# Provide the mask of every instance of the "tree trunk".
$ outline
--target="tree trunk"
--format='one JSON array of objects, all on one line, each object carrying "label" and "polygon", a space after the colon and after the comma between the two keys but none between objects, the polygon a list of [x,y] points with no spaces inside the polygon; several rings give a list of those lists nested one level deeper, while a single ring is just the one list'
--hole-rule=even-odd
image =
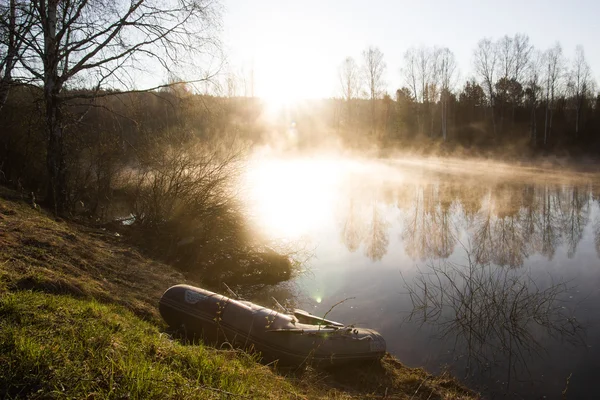
[{"label": "tree trunk", "polygon": [[429,110],[430,118],[430,137],[433,139],[435,135],[434,128],[434,106],[431,106],[430,104],[430,112]]},{"label": "tree trunk", "polygon": [[443,141],[446,142],[447,138],[447,106],[445,96],[442,102],[442,131]]},{"label": "tree trunk", "polygon": [[[504,132],[504,114],[505,112],[504,101],[505,100],[501,101],[498,107],[499,111],[499,119],[498,130],[499,136],[503,136]],[[503,99],[507,98],[506,97],[506,94],[504,92]]]},{"label": "tree trunk", "polygon": [[494,97],[492,94],[490,97],[490,105],[491,117],[492,121],[493,135],[494,139],[496,139],[497,129],[496,129],[495,110],[495,106]]},{"label": "tree trunk", "polygon": [[51,207],[56,215],[63,215],[66,209],[67,195],[66,166],[64,156],[64,147],[62,123],[62,118],[59,101],[57,97],[51,95],[45,99],[46,105],[46,131],[48,140],[47,149],[46,165],[48,170],[49,182],[46,199],[47,204]]},{"label": "tree trunk", "polygon": [[47,22],[44,27],[44,46],[45,50],[44,69],[44,96],[46,116],[47,151],[46,159],[49,181],[47,192],[46,201],[56,215],[64,214],[67,202],[66,166],[64,156],[63,124],[59,94],[62,88],[58,73],[59,45],[56,40],[57,16],[58,0],[51,0],[47,2],[41,2],[40,9],[42,15],[47,14]]},{"label": "tree trunk", "polygon": [[8,45],[6,52],[4,66],[4,75],[0,79],[0,111],[6,103],[12,81],[12,70],[16,61],[17,51],[16,24],[16,0],[10,0],[10,9],[8,33]]},{"label": "tree trunk", "polygon": [[546,101],[545,119],[544,130],[544,136],[543,145],[546,146],[547,142],[548,134],[549,128],[548,130],[549,122],[549,103],[550,102]]},{"label": "tree trunk", "polygon": [[549,119],[548,136],[552,135],[551,134],[552,128],[553,114],[553,110],[554,109],[550,108],[549,113]]},{"label": "tree trunk", "polygon": [[371,99],[371,129],[372,137],[376,139],[377,137],[376,125],[375,106],[375,100],[373,99]]},{"label": "tree trunk", "polygon": [[534,146],[538,145],[537,144],[537,130],[536,113],[536,109],[535,102],[532,107],[531,116],[531,141]]},{"label": "tree trunk", "polygon": [[579,134],[580,119],[581,111],[581,103],[582,103],[578,98],[577,101],[576,109],[575,128],[575,137],[578,138]]},{"label": "tree trunk", "polygon": [[351,130],[352,126],[352,116],[351,101],[351,97],[348,97],[346,106],[347,117],[346,124],[346,130],[349,131]]},{"label": "tree trunk", "polygon": [[511,117],[511,131],[514,132],[515,130],[515,116],[516,108],[516,104],[513,100],[512,104]]}]

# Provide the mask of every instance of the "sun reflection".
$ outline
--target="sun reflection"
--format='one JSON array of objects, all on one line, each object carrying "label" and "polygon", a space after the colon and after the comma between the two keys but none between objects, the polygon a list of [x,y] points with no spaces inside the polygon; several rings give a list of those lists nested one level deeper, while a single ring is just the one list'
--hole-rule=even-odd
[{"label": "sun reflection", "polygon": [[342,171],[342,167],[337,160],[329,159],[319,159],[301,158],[303,159],[286,160],[280,159],[258,160],[251,163],[246,179],[250,200],[250,211],[259,227],[272,237],[278,238],[295,239],[307,234],[312,230],[331,223],[333,209]]}]

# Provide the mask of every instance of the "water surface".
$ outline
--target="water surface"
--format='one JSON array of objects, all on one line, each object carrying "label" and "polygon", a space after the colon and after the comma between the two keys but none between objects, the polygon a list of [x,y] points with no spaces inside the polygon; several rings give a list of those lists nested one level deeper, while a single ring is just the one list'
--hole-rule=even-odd
[{"label": "water surface", "polygon": [[245,177],[250,208],[260,230],[274,239],[302,243],[314,253],[308,272],[294,280],[304,307],[317,314],[325,314],[335,303],[351,297],[331,310],[330,317],[348,323],[375,328],[385,336],[389,350],[408,366],[423,366],[434,373],[448,367],[455,375],[492,397],[561,398],[563,390],[575,398],[595,398],[594,381],[600,368],[600,333],[596,319],[600,311],[600,240],[599,183],[593,175],[541,171],[496,164],[404,159],[381,160],[317,157],[257,158]]}]

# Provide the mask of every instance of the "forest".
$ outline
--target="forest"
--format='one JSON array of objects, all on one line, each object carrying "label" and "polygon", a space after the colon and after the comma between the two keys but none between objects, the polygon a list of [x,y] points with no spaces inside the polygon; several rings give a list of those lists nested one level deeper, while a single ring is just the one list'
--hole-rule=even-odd
[{"label": "forest", "polygon": [[455,57],[450,49],[441,47],[413,47],[404,52],[402,65],[399,70],[405,85],[391,93],[386,92],[385,75],[387,67],[382,52],[376,47],[370,47],[363,51],[359,64],[351,56],[344,60],[339,69],[341,95],[336,105],[335,127],[350,140],[359,132],[368,133],[369,138],[383,147],[392,146],[409,147],[417,151],[430,147],[430,141],[442,143],[450,149],[463,148],[478,151],[499,151],[505,154],[516,151],[518,155],[528,155],[533,150],[564,155],[584,152],[595,155],[599,151],[597,133],[600,128],[600,97],[582,46],[577,46],[572,57],[567,57],[559,43],[546,50],[535,49],[526,34],[515,34],[494,40],[489,38],[480,40],[473,52],[470,76],[462,79]]},{"label": "forest", "polygon": [[[227,271],[242,268],[249,277],[257,263],[271,264],[269,282],[288,279],[292,268],[268,249],[264,240],[254,238],[244,216],[244,208],[236,194],[237,179],[248,156],[260,146],[292,152],[326,149],[359,151],[372,150],[371,155],[428,154],[521,159],[537,155],[582,156],[597,156],[600,149],[600,98],[582,46],[577,47],[571,58],[565,55],[559,43],[545,51],[535,49],[526,34],[480,40],[473,52],[472,76],[462,79],[453,51],[440,47],[412,47],[404,52],[403,65],[388,69],[383,54],[375,45],[363,50],[359,62],[348,56],[338,68],[338,93],[321,100],[300,100],[273,110],[269,103],[254,95],[254,78],[231,73],[219,39],[220,11],[213,2],[170,1],[159,7],[143,1],[103,8],[100,3],[22,2],[11,0],[0,2],[0,127],[0,182],[17,189],[36,207],[41,202],[59,216],[88,218],[103,223],[129,217],[144,247],[158,250],[164,258],[186,265],[197,265],[207,254],[220,265],[203,265],[204,269]],[[153,69],[162,70],[167,78],[140,89],[139,81]],[[400,73],[405,85],[391,93],[385,79],[391,73]],[[244,259],[244,263],[229,260],[223,249]]]}]

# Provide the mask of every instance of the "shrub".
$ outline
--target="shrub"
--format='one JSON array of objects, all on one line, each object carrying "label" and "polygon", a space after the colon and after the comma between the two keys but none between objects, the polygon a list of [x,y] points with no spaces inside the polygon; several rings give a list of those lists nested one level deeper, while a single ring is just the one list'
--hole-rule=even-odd
[{"label": "shrub", "polygon": [[294,268],[288,257],[277,253],[265,246],[263,241],[252,235],[237,195],[238,176],[243,164],[244,149],[234,143],[213,142],[209,143],[198,139],[191,133],[179,130],[152,139],[140,148],[136,167],[130,173],[130,203],[134,220],[132,227],[145,247],[151,249],[156,254],[190,272],[201,275],[202,281],[215,284],[224,280],[229,283],[274,284],[290,278]]}]

